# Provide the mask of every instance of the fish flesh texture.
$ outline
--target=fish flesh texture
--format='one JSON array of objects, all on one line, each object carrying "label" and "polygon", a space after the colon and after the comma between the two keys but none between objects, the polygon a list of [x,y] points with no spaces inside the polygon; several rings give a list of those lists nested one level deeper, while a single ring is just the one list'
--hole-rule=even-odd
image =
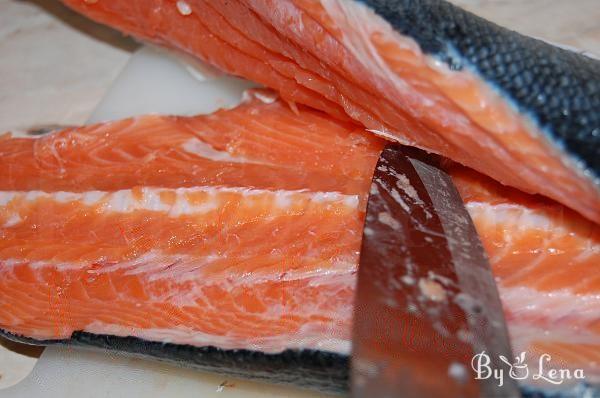
[{"label": "fish flesh texture", "polygon": [[[346,384],[353,295],[367,191],[383,142],[355,124],[331,119],[327,114],[298,105],[293,110],[271,93],[258,91],[235,109],[197,117],[142,116],[120,121],[68,129],[37,138],[0,136],[0,328],[12,337],[45,344],[54,341],[103,345],[163,357],[229,373],[309,385],[324,390],[341,390]],[[138,340],[110,344],[116,336]]]},{"label": "fish flesh texture", "polygon": [[[540,357],[545,354],[550,355],[555,368],[585,369],[588,382],[600,383],[600,226],[557,203],[536,195],[529,195],[502,185],[491,179],[465,167],[453,165],[447,169],[461,195],[486,251],[496,279],[508,326],[513,350],[516,354],[526,352],[526,363],[532,372],[538,370]],[[538,385],[548,387],[548,382],[541,381]]]},{"label": "fish flesh texture", "polygon": [[[307,107],[279,100],[273,92],[255,91],[237,108],[195,117],[144,116],[65,130],[32,139],[0,135],[0,329],[9,336],[34,343],[72,343],[116,349],[183,362],[206,369],[335,391],[346,389],[354,293],[366,202],[373,170],[385,141],[365,132],[362,127]],[[590,383],[600,377],[600,226],[549,199],[520,192],[455,163],[447,166],[483,241],[496,276],[515,352],[526,351],[530,361],[547,352],[567,368],[583,368]]]},{"label": "fish flesh texture", "polygon": [[352,118],[383,137],[440,154],[527,193],[542,194],[575,210],[597,224],[600,220],[600,61],[509,31],[441,0],[107,0],[98,1],[63,0],[65,4],[90,17],[139,38],[180,50],[197,57],[225,71],[276,89],[287,102],[308,105],[338,118]]}]

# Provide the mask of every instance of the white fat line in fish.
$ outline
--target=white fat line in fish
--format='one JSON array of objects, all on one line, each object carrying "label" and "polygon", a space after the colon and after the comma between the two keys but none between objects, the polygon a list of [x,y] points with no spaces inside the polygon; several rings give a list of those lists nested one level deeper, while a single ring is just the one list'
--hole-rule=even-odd
[{"label": "white fat line in fish", "polygon": [[[227,254],[206,254],[201,256],[183,255],[166,255],[157,250],[152,250],[132,260],[102,265],[103,259],[90,262],[76,262],[70,263],[47,261],[38,261],[30,262],[20,259],[0,259],[0,271],[9,272],[12,267],[26,264],[33,269],[52,268],[61,271],[71,271],[86,270],[86,275],[92,279],[99,275],[122,271],[124,275],[136,275],[150,282],[161,280],[169,280],[175,283],[182,283],[190,281],[207,285],[218,285],[225,288],[258,284],[269,282],[278,282],[307,280],[309,286],[315,287],[335,284],[344,287],[350,287],[354,286],[359,255],[342,257],[331,260],[323,260],[321,266],[296,269],[286,269],[283,262],[279,272],[270,268],[266,271],[256,270],[244,273],[230,272],[236,277],[227,277],[225,272],[204,272],[206,268],[218,261],[227,259]],[[315,258],[308,255],[305,261],[306,265],[315,263]],[[249,256],[245,258],[236,258],[241,262],[245,262],[253,257]],[[227,267],[235,267],[234,263]]]},{"label": "white fat line in fish", "polygon": [[522,229],[537,228],[541,230],[552,231],[557,236],[561,234],[569,234],[573,232],[555,223],[552,216],[556,213],[550,212],[548,216],[544,214],[544,210],[539,210],[531,209],[521,205],[505,203],[497,204],[492,204],[485,202],[478,202],[472,201],[465,204],[469,213],[476,214],[475,212],[483,214],[483,218],[488,223],[510,223]]},{"label": "white fat line in fish", "polygon": [[[468,202],[465,206],[477,225],[482,223],[484,229],[493,226],[496,230],[500,225],[505,230],[511,230],[513,234],[502,234],[505,242],[500,250],[497,245],[495,255],[490,259],[492,264],[500,263],[505,258],[510,258],[514,250],[513,239],[521,233],[535,230],[542,231],[545,235],[544,242],[531,249],[533,253],[537,254],[536,258],[529,262],[508,277],[512,280],[518,280],[522,276],[527,275],[550,257],[561,253],[560,249],[555,247],[554,243],[558,241],[558,248],[562,238],[569,239],[574,233],[569,227],[569,223],[561,223],[563,214],[559,212],[531,209],[520,205],[510,204],[501,204],[491,205],[485,202]],[[591,256],[597,256],[600,252],[600,245],[594,240],[592,234],[581,238],[583,241],[580,245],[580,252],[565,261],[564,267],[583,262]],[[585,279],[570,285],[570,289],[575,290],[578,284],[585,283]],[[557,268],[554,272],[561,272]]]},{"label": "white fat line in fish", "polygon": [[[510,311],[512,317],[519,320],[535,319],[539,321],[541,319],[559,329],[561,324],[566,324],[572,331],[575,324],[582,326],[600,321],[600,293],[594,294],[579,294],[566,289],[546,292],[526,287],[506,287],[500,284],[499,288],[500,294],[504,307]],[[600,336],[596,334],[596,342],[600,344]],[[565,323],[566,318],[570,321]]]},{"label": "white fat line in fish", "polygon": [[[313,203],[338,203],[353,209],[358,209],[359,195],[348,195],[335,192],[313,192],[305,190],[271,190],[244,188],[211,186],[207,187],[177,188],[175,189],[144,187],[136,191],[130,189],[115,191],[89,191],[80,193],[62,191],[50,193],[39,191],[0,191],[0,210],[14,200],[22,200],[33,202],[40,198],[48,199],[63,203],[80,201],[87,206],[99,206],[101,211],[108,212],[128,213],[137,210],[147,210],[167,213],[172,217],[190,214],[201,214],[209,212],[218,208],[220,203],[216,196],[221,193],[232,193],[247,197],[263,195],[271,196],[273,203],[279,207],[286,208],[294,203],[294,198],[299,195]],[[196,200],[191,204],[186,195],[195,193],[206,193],[208,197],[201,203]],[[162,193],[174,193],[176,199],[173,205],[160,199]]]},{"label": "white fat line in fish", "polygon": [[[278,353],[288,349],[313,349],[344,354],[350,354],[351,343],[349,337],[335,337],[337,333],[329,333],[336,330],[335,320],[332,320],[331,325],[324,327],[323,323],[314,322],[305,324],[295,333],[287,333],[275,335],[267,335],[259,337],[249,337],[237,336],[233,333],[226,335],[209,334],[189,327],[179,326],[168,329],[162,328],[146,328],[130,327],[96,321],[86,326],[83,331],[96,334],[105,334],[119,336],[133,336],[149,341],[179,344],[187,344],[198,347],[207,346],[212,346],[224,349],[245,349],[269,353]],[[269,325],[267,320],[264,325]]]},{"label": "white fat line in fish", "polygon": [[183,150],[189,153],[202,158],[218,162],[240,163],[247,164],[253,164],[271,166],[278,166],[274,164],[266,162],[261,162],[250,159],[243,156],[233,156],[230,152],[217,150],[212,146],[195,137],[188,140],[182,144]]},{"label": "white fat line in fish", "polygon": [[[341,282],[340,278],[346,278],[356,271],[358,258],[336,259],[330,262],[325,260],[321,267],[306,269],[287,269],[282,262],[281,272],[255,270],[251,272],[242,273],[234,272],[235,278],[228,278],[224,272],[209,273],[203,271],[216,262],[228,259],[226,253],[198,256],[192,256],[164,255],[157,251],[152,251],[131,261],[100,268],[94,272],[101,273],[107,273],[124,270],[126,275],[138,275],[145,278],[150,282],[167,279],[177,283],[182,283],[188,281],[196,281],[205,284],[212,284],[217,283],[224,287],[233,287],[243,285],[250,285],[276,281],[285,281],[310,280],[311,285],[316,286]],[[306,263],[311,263],[315,260],[310,256],[306,258]],[[248,258],[239,258],[239,262],[244,262],[253,257],[249,256]],[[346,283],[350,284],[354,281],[349,279]],[[229,266],[234,267],[235,263]]]}]

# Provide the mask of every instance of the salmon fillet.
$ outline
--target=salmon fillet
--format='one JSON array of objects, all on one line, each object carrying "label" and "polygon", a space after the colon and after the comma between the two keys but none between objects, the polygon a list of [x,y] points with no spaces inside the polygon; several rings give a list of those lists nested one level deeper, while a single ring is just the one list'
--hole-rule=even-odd
[{"label": "salmon fillet", "polygon": [[[354,290],[366,203],[371,177],[384,142],[351,123],[334,119],[321,112],[301,105],[291,106],[259,91],[261,100],[253,97],[235,109],[194,117],[146,116],[60,131],[40,138],[20,138],[5,134],[0,140],[0,330],[38,341],[67,340],[79,332],[105,336],[134,336],[144,341],[230,350],[241,349],[274,354],[293,349],[349,355]],[[462,166],[450,165],[448,169],[461,193],[487,251],[499,288],[515,352],[525,350],[532,361],[544,352],[560,358],[567,367],[584,367],[590,381],[599,376],[600,330],[600,227],[554,201],[518,192]]]},{"label": "salmon fillet", "polygon": [[597,384],[600,379],[600,226],[557,203],[539,196],[525,194],[517,190],[504,186],[472,170],[452,164],[448,170],[463,199],[487,253],[497,282],[508,325],[514,353],[526,352],[530,370],[539,369],[539,357],[548,353],[552,358],[552,366],[570,369],[582,368],[586,370],[586,381]]},{"label": "salmon fillet", "polygon": [[105,334],[141,336],[149,340],[277,352],[287,348],[318,348],[347,352],[352,308],[352,296],[368,188],[373,170],[383,144],[378,138],[367,136],[356,125],[332,120],[324,113],[299,106],[294,113],[285,103],[267,97],[265,102],[255,98],[233,110],[197,117],[147,116],[68,130],[35,139],[0,137],[0,329],[41,340],[68,338],[76,330]]},{"label": "salmon fillet", "polygon": [[69,6],[93,19],[145,40],[171,47],[200,58],[225,71],[276,89],[287,102],[308,105],[341,119],[352,118],[383,137],[443,155],[524,192],[546,195],[600,224],[600,194],[599,183],[600,119],[597,110],[600,105],[600,63],[593,60],[508,31],[439,0],[227,0],[104,0],[100,1],[62,0]]}]

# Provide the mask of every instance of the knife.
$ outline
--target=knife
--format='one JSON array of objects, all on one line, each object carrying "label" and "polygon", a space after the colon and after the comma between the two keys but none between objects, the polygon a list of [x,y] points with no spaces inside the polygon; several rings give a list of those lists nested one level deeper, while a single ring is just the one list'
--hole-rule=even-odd
[{"label": "knife", "polygon": [[[383,151],[376,166],[369,197],[360,258],[354,315],[351,381],[352,398],[424,397],[520,397],[516,381],[508,377],[510,370],[499,357],[513,358],[500,300],[491,270],[477,233],[459,195],[450,178],[440,167],[438,158],[415,149],[390,144]],[[471,364],[473,356],[483,352],[490,359],[489,368],[502,370],[505,376],[502,385],[493,377],[477,379]]]}]

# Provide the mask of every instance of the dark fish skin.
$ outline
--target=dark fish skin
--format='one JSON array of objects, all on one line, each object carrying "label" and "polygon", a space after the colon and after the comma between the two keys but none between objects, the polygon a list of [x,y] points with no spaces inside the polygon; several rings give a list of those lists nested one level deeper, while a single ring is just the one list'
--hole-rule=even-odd
[{"label": "dark fish skin", "polygon": [[279,384],[297,386],[324,392],[340,394],[348,390],[349,380],[349,358],[345,355],[314,350],[286,350],[280,353],[272,354],[249,350],[225,350],[210,346],[200,347],[148,341],[135,337],[121,337],[109,335],[100,335],[84,332],[74,332],[70,339],[56,340],[38,340],[13,334],[0,329],[0,336],[22,343],[36,345],[56,345],[82,347],[120,352],[139,357],[162,361],[200,370],[236,377]]},{"label": "dark fish skin", "polygon": [[389,22],[398,32],[415,40],[424,52],[446,63],[454,70],[466,69],[475,71],[521,111],[532,118],[556,146],[562,149],[598,180],[600,176],[600,61],[571,51],[565,50],[506,29],[442,0],[359,0]]},{"label": "dark fish skin", "polygon": [[[238,350],[225,350],[210,346],[200,347],[148,341],[135,337],[123,337],[108,335],[100,335],[84,332],[74,332],[70,339],[54,340],[38,340],[13,334],[0,329],[0,336],[18,342],[34,345],[56,345],[106,350],[123,353],[137,357],[167,362],[177,365],[234,377],[305,388],[311,390],[342,395],[346,395],[349,389],[350,358],[345,355],[314,350],[288,350],[274,354],[242,349]],[[568,389],[554,390],[542,390],[526,385],[520,385],[522,398],[563,398],[600,397],[600,386],[593,386],[582,382]]]}]

